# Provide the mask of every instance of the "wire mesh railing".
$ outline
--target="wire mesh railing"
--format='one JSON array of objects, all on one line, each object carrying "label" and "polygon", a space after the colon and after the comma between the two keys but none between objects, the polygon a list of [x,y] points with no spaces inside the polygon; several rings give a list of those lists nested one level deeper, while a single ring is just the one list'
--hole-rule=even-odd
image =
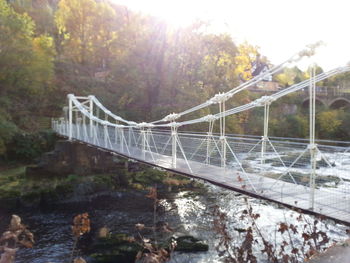
[{"label": "wire mesh railing", "polygon": [[[72,123],[72,135],[74,139],[119,153],[129,157],[189,174],[198,175],[209,173],[205,178],[214,180],[223,176],[227,182],[235,185],[245,191],[302,208],[308,208],[310,196],[310,163],[311,153],[309,143],[279,138],[265,142],[260,137],[242,136],[226,136],[226,146],[225,167],[222,166],[223,153],[222,149],[223,145],[221,136],[190,133],[177,133],[178,139],[176,143],[176,164],[173,163],[173,140],[171,131],[162,131],[149,129],[123,128],[109,127],[97,124],[93,125]],[[349,147],[344,146],[318,145],[316,152],[316,173],[315,182],[316,186],[314,211],[335,217],[339,214],[350,214],[350,154]],[[62,121],[54,121],[53,128],[59,135],[68,136],[68,122]]]},{"label": "wire mesh railing", "polygon": [[[310,210],[348,221],[350,214],[349,200],[350,142],[344,142],[325,140],[321,141],[315,138],[315,106],[316,82],[350,70],[350,67],[341,67],[316,75],[314,68],[310,73],[310,79],[293,85],[268,96],[264,96],[246,104],[226,110],[225,102],[238,92],[259,81],[260,77],[226,93],[217,94],[206,102],[181,113],[172,113],[160,120],[150,123],[137,123],[126,120],[110,112],[94,96],[82,97],[68,94],[69,104],[62,119],[53,121],[52,126],[57,133],[95,146],[104,148],[131,158],[197,177],[241,191],[286,204]],[[310,139],[269,137],[268,133],[269,109],[272,102],[286,95],[308,87],[310,96]],[[264,107],[264,128],[262,137],[249,135],[225,135],[226,116],[237,114],[257,107]],[[181,116],[211,105],[219,105],[219,113],[181,122],[175,122]],[[207,133],[178,131],[178,127],[183,127],[204,122],[209,123]],[[219,134],[212,133],[216,121],[219,125]],[[104,119],[99,117],[102,112]]]}]

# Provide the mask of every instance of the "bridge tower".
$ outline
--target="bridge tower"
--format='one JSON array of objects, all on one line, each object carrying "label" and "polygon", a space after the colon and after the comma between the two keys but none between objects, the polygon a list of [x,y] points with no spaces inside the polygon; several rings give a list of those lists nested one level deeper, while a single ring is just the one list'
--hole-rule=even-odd
[{"label": "bridge tower", "polygon": [[310,102],[309,107],[310,112],[309,113],[310,121],[309,119],[310,129],[309,127],[310,137],[309,146],[311,161],[310,159],[311,165],[310,180],[309,185],[310,183],[310,189],[309,206],[311,210],[314,210],[315,192],[316,165],[316,156],[318,149],[317,150],[317,145],[315,143],[315,128],[316,94],[316,89],[315,72],[316,68],[317,67],[313,66],[310,73],[310,77],[309,94],[310,98],[309,100]]}]

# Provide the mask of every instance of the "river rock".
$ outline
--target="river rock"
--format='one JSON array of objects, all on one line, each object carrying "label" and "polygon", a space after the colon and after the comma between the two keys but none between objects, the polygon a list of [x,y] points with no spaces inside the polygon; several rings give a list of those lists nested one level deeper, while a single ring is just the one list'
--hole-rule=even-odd
[{"label": "river rock", "polygon": [[91,250],[95,252],[89,256],[97,263],[108,263],[123,262],[127,263],[135,262],[136,254],[143,249],[140,245],[136,243],[125,234],[112,234],[111,236],[98,238],[96,242],[92,246]]},{"label": "river rock", "polygon": [[176,246],[175,251],[184,252],[197,252],[208,251],[209,247],[205,242],[194,237],[189,235],[185,235],[187,236],[176,237],[178,238],[172,238],[175,239],[177,245]]}]

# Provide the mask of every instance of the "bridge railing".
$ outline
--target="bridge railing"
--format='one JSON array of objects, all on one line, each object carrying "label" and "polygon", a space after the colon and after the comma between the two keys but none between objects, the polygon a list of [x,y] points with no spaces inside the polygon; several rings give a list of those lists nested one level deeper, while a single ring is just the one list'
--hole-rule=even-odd
[{"label": "bridge railing", "polygon": [[[265,96],[241,106],[226,110],[224,102],[241,90],[250,85],[243,86],[226,93],[217,94],[207,102],[178,114],[172,113],[160,120],[152,123],[137,123],[123,119],[107,110],[94,96],[82,97],[77,97],[72,94],[68,95],[69,105],[65,112],[65,118],[53,121],[53,127],[56,132],[69,138],[74,139],[161,167],[230,186],[238,190],[288,204],[316,211],[322,211],[327,210],[327,214],[344,211],[350,214],[349,196],[350,192],[349,173],[341,170],[350,171],[350,163],[349,144],[344,143],[345,147],[327,141],[327,145],[320,145],[320,141],[315,139],[315,82],[320,81],[336,74],[350,70],[350,67],[342,67],[316,76],[280,91],[270,96]],[[297,140],[290,138],[274,138],[268,136],[269,112],[270,105],[273,101],[293,92],[303,89],[309,85],[310,103],[310,137],[308,141]],[[249,110],[261,106],[264,110],[264,128],[262,137],[236,135],[232,136],[225,133],[226,116]],[[219,113],[181,122],[176,122],[177,118],[183,115],[213,104],[219,105]],[[209,123],[207,133],[180,132],[177,127],[184,127],[203,122]],[[220,134],[214,134],[213,129],[215,121],[219,126]],[[101,109],[105,117],[100,117]]]},{"label": "bridge railing", "polygon": [[[298,202],[307,204],[309,193],[310,161],[310,153],[307,143],[286,141],[282,138],[271,140],[271,144],[265,146],[264,156],[262,153],[262,140],[256,137],[239,136],[227,136],[227,151],[224,171],[232,181],[237,183],[242,190],[283,201],[291,197],[291,190],[285,191],[284,185],[295,185],[295,191],[305,193],[305,199]],[[153,131],[149,129],[145,131],[133,128],[117,129],[109,126],[106,130],[102,125],[95,125],[91,128],[88,124],[85,125],[74,123],[72,127],[73,138],[102,148],[153,164],[191,174],[201,174],[206,167],[222,167],[221,144],[220,136],[214,135],[210,137],[204,134],[184,133],[179,133],[179,143],[176,149],[177,167],[174,167],[172,161],[173,151],[171,131]],[[341,203],[338,195],[350,196],[350,173],[350,148],[346,147],[323,145],[318,145],[316,186],[315,200],[326,199],[329,206],[335,205],[345,211],[350,211],[349,199],[344,197]],[[54,122],[53,128],[56,132],[67,137],[67,122]],[[315,201],[315,211],[321,211],[325,209],[324,205]]]}]

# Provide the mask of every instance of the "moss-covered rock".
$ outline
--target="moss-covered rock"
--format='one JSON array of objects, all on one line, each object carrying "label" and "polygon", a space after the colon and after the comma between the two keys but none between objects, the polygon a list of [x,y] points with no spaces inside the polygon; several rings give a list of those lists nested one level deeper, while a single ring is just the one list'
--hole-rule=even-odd
[{"label": "moss-covered rock", "polygon": [[41,191],[31,191],[26,193],[21,196],[21,201],[25,203],[32,204],[41,202],[40,201],[41,195]]},{"label": "moss-covered rock", "polygon": [[209,247],[205,242],[198,239],[192,236],[183,236],[175,238],[175,240],[177,244],[175,250],[175,251],[188,252],[195,252],[208,251]]},{"label": "moss-covered rock", "polygon": [[96,263],[107,263],[124,262],[126,263],[131,262],[135,262],[135,258],[138,251],[142,250],[142,247],[138,244],[134,242],[125,234],[113,234],[107,237],[99,238],[93,245],[91,249],[94,252],[89,256],[94,259]]},{"label": "moss-covered rock", "polygon": [[60,183],[62,184],[58,184],[55,188],[55,190],[56,194],[62,196],[66,196],[68,194],[72,193],[74,189],[74,185],[69,183]]}]

